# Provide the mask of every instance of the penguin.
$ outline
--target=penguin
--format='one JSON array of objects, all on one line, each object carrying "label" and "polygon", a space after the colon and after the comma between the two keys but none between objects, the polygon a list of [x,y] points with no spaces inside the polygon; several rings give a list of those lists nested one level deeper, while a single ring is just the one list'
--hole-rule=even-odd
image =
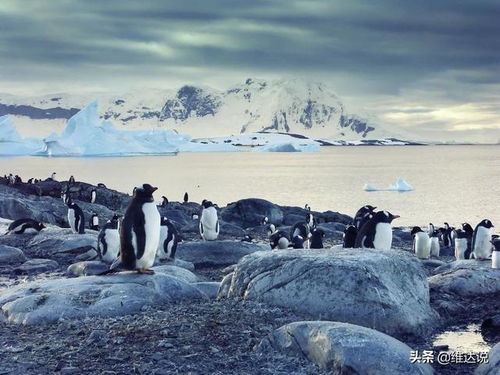
[{"label": "penguin", "polygon": [[68,181],[69,184],[75,184],[75,179],[73,175],[71,175]]},{"label": "penguin", "polygon": [[491,241],[492,237],[492,228],[494,227],[490,220],[484,219],[477,225],[475,229],[473,234],[472,245],[472,253],[475,259],[480,260],[488,259],[490,257],[492,249],[492,245]]},{"label": "penguin", "polygon": [[431,223],[429,223],[427,232],[430,238],[432,236],[435,230],[435,228],[433,224]]},{"label": "penguin", "polygon": [[300,235],[295,235],[292,239],[292,247],[295,249],[303,249],[308,247],[305,244],[306,241],[305,238]]},{"label": "penguin", "polygon": [[500,269],[500,238],[496,237],[491,240],[492,246],[493,244],[492,255],[492,268],[496,269]]},{"label": "penguin", "polygon": [[196,213],[192,213],[191,217],[192,217],[193,220],[197,220],[199,219],[199,215]]},{"label": "penguin", "polygon": [[97,193],[96,189],[93,189],[91,190],[90,203],[95,203],[96,199]]},{"label": "penguin", "polygon": [[471,225],[467,223],[463,223],[462,226],[462,230],[466,233],[467,245],[467,249],[465,253],[465,259],[470,259],[470,258],[472,251],[472,240],[474,232],[474,230]]},{"label": "penguin", "polygon": [[308,224],[309,228],[313,228],[317,225],[316,220],[314,217],[312,213],[307,213],[306,218],[306,223]]},{"label": "penguin", "polygon": [[468,247],[467,234],[464,230],[460,229],[459,229],[455,232],[457,232],[456,239],[455,237],[454,244],[455,252],[454,252],[456,260],[460,260],[467,259],[466,256],[466,252]]},{"label": "penguin", "polygon": [[374,211],[376,207],[370,205],[366,205],[362,207],[356,212],[353,222],[353,224],[356,228],[359,231],[362,227],[373,215]]},{"label": "penguin", "polygon": [[261,225],[267,225],[269,222],[269,220],[267,216],[263,217],[261,221]]},{"label": "penguin", "polygon": [[5,235],[12,233],[16,234],[31,233],[39,233],[42,229],[46,228],[43,223],[34,220],[29,218],[19,219],[14,221],[8,226],[7,231]]},{"label": "penguin", "polygon": [[267,230],[267,235],[270,236],[276,232],[276,228],[275,225],[271,223],[271,224],[268,225]]},{"label": "penguin", "polygon": [[343,240],[343,248],[354,248],[355,246],[356,238],[358,231],[355,225],[349,225],[344,229]]},{"label": "penguin", "polygon": [[271,233],[269,237],[271,249],[286,249],[289,247],[290,243],[289,239],[285,231],[273,231],[275,232]]},{"label": "penguin", "polygon": [[71,196],[69,191],[69,187],[66,187],[65,189],[61,191],[61,198],[64,204],[66,204],[71,200]]},{"label": "penguin", "polygon": [[99,183],[98,182],[97,187],[102,188],[106,188],[106,185],[102,183]]},{"label": "penguin", "polygon": [[23,182],[20,176],[16,175],[15,174],[14,180],[14,184],[21,184]]},{"label": "penguin", "polygon": [[443,243],[443,246],[447,248],[451,246],[451,229],[448,223],[445,222],[443,228],[440,228],[441,235]]},{"label": "penguin", "polygon": [[454,242],[457,237],[457,231],[455,227],[451,227],[450,230],[450,236],[451,242],[450,246],[453,246],[454,244]]},{"label": "penguin", "polygon": [[70,199],[67,202],[68,211],[67,215],[69,224],[71,228],[75,233],[84,234],[85,232],[84,227],[85,223],[84,214],[81,208],[75,203]]},{"label": "penguin", "polygon": [[47,178],[46,181],[56,181],[56,172],[53,172],[51,175],[51,177]]},{"label": "penguin", "polygon": [[392,229],[391,222],[395,219],[401,217],[398,215],[394,215],[386,211],[379,211],[374,214],[372,218],[368,220],[357,234],[355,246],[358,248],[373,248],[379,250],[390,250],[392,245]]},{"label": "penguin", "polygon": [[97,248],[101,259],[105,262],[111,264],[117,260],[119,256],[120,250],[120,226],[119,215],[114,215],[110,221],[109,219],[103,227],[98,235],[98,241]]},{"label": "penguin", "polygon": [[431,256],[438,257],[439,257],[440,253],[439,233],[438,229],[437,231],[436,229],[430,237],[431,243]]},{"label": "penguin", "polygon": [[11,172],[8,177],[8,184],[13,185],[15,184],[15,178]]},{"label": "penguin", "polygon": [[189,199],[188,193],[186,191],[183,198],[183,202],[186,203],[188,203]]},{"label": "penguin", "polygon": [[305,204],[304,209],[308,211],[311,211],[311,209],[309,205],[307,204]]},{"label": "penguin", "polygon": [[429,235],[425,232],[418,226],[412,229],[411,234],[413,238],[413,250],[418,259],[429,259],[431,250],[431,241]]},{"label": "penguin", "polygon": [[154,271],[149,269],[154,263],[160,237],[160,216],[152,194],[158,189],[149,184],[144,184],[135,188],[133,198],[126,211],[120,227],[120,260],[114,262],[110,270],[116,270],[120,268],[131,270],[136,270],[142,274],[154,274]]},{"label": "penguin", "polygon": [[162,200],[161,207],[166,208],[169,202],[166,196],[162,196]]},{"label": "penguin", "polygon": [[323,237],[325,236],[325,232],[322,229],[318,228],[314,228],[311,232],[310,248],[313,249],[320,249],[324,248],[323,241]]},{"label": "penguin", "polygon": [[33,180],[35,179],[31,178],[29,179],[28,179],[27,183],[29,184],[33,184]]},{"label": "penguin", "polygon": [[212,202],[205,200],[203,200],[202,204],[203,208],[199,224],[199,228],[201,237],[206,241],[217,240],[219,233],[219,223],[217,211]]},{"label": "penguin", "polygon": [[161,260],[170,259],[174,259],[178,243],[178,232],[173,223],[169,219],[165,217],[161,217],[160,228],[160,237],[158,245],[157,253],[157,257]]},{"label": "penguin", "polygon": [[299,222],[295,224],[291,227],[290,233],[290,237],[293,243],[295,241],[295,237],[298,236],[302,237],[303,243],[306,249],[307,247],[308,249],[308,240],[310,236],[310,228],[308,223],[306,222]]},{"label": "penguin", "polygon": [[94,212],[93,211],[89,224],[89,228],[93,230],[98,231],[99,229],[99,220],[98,215]]}]

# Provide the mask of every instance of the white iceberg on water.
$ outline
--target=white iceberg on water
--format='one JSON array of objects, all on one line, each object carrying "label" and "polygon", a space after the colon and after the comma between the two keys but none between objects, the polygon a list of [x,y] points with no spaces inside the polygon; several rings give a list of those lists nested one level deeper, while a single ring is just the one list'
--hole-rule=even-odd
[{"label": "white iceberg on water", "polygon": [[394,185],[390,185],[389,187],[385,188],[378,188],[373,186],[373,185],[366,183],[364,186],[364,190],[368,192],[379,191],[391,191],[404,192],[413,191],[414,189],[408,182],[401,178],[398,178],[398,179]]},{"label": "white iceberg on water", "polygon": [[43,148],[43,143],[41,140],[34,138],[23,138],[17,131],[9,117],[6,115],[0,117],[0,155],[27,155],[31,153],[39,151]]},{"label": "white iceberg on water", "polygon": [[311,143],[286,142],[284,143],[277,143],[273,144],[273,143],[261,146],[254,148],[253,152],[315,152],[320,150],[320,146],[317,142]]}]

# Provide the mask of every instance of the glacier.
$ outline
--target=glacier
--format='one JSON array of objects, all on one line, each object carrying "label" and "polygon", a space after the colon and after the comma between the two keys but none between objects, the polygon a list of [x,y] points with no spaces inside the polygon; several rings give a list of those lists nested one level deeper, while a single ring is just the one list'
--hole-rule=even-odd
[{"label": "glacier", "polygon": [[43,148],[43,143],[41,140],[34,138],[24,138],[18,133],[14,125],[8,115],[0,117],[0,156],[23,155],[28,155],[37,152]]},{"label": "glacier", "polygon": [[368,192],[379,191],[389,191],[406,192],[413,191],[414,189],[407,181],[402,178],[398,178],[398,179],[394,185],[391,185],[385,188],[378,188],[372,185],[373,184],[366,183],[364,186],[364,190]]}]

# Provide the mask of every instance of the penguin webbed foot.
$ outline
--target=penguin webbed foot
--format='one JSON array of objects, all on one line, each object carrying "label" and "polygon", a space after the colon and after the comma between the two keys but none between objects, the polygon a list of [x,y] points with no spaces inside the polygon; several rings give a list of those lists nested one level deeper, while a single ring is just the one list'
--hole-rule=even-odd
[{"label": "penguin webbed foot", "polygon": [[155,274],[154,270],[150,269],[138,269],[137,272],[138,274],[142,274],[151,275]]}]

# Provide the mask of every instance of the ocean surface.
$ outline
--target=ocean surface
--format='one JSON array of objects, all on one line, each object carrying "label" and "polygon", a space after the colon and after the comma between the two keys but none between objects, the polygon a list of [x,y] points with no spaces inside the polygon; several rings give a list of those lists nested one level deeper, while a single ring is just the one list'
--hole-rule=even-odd
[{"label": "ocean surface", "polygon": [[[445,221],[454,226],[466,221],[474,226],[484,218],[488,218],[500,229],[500,146],[486,146],[326,147],[316,153],[185,153],[174,156],[97,158],[65,158],[19,157],[0,158],[0,174],[19,174],[25,180],[30,177],[45,178],[55,171],[59,180],[67,180],[71,174],[78,180],[93,183],[101,182],[114,189],[130,193],[133,187],[146,182],[160,187],[155,196],[159,203],[163,194],[170,200],[181,200],[187,190],[191,201],[211,200],[221,206],[242,198],[253,197],[263,198],[282,205],[310,206],[315,211],[331,210],[353,215],[360,206],[370,204],[402,216],[394,222],[394,226],[427,225],[430,221],[439,226]],[[415,190],[407,193],[389,192],[364,192],[365,182],[381,188],[395,183],[399,177],[404,178]]]}]

